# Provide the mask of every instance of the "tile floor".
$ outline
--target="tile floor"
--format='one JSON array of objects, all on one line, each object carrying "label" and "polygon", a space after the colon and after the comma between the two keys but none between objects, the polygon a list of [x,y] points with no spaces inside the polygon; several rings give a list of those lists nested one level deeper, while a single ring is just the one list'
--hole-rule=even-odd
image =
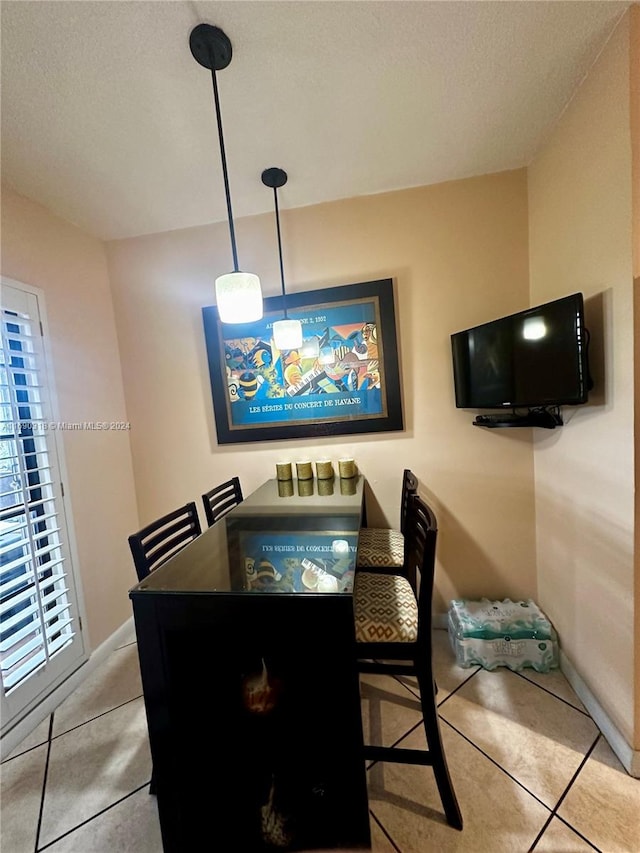
[{"label": "tile floor", "polygon": [[[603,853],[640,853],[640,781],[629,778],[560,672],[541,675],[529,670],[519,674],[501,668],[492,673],[477,668],[464,670],[456,666],[444,631],[435,631],[435,659],[439,707],[448,762],[465,821],[462,833],[445,824],[431,769],[380,763],[368,769],[373,850],[377,853],[439,851],[570,853],[600,849]],[[4,853],[159,853],[161,846],[155,798],[147,793],[151,766],[134,636],[131,642],[117,649],[100,668],[17,748],[1,767],[0,848]],[[362,681],[363,723],[373,742],[424,747],[415,680],[373,676]]]}]

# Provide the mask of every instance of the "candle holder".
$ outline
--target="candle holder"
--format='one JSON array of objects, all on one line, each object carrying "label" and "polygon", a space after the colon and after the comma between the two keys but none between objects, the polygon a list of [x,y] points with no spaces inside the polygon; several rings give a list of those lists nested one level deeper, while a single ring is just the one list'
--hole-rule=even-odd
[{"label": "candle holder", "polygon": [[313,480],[312,462],[304,460],[306,461],[300,461],[296,463],[297,480],[301,481],[308,480]]}]

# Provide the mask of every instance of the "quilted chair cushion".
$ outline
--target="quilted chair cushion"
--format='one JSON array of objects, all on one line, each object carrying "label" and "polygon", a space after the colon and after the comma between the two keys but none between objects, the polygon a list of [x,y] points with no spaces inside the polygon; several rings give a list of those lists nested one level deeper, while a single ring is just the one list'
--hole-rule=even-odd
[{"label": "quilted chair cushion", "polygon": [[356,574],[354,597],[356,640],[361,643],[394,642],[416,642],[418,629],[418,607],[412,588],[406,579],[398,575],[390,575],[362,572]]},{"label": "quilted chair cushion", "polygon": [[359,534],[357,558],[357,568],[365,568],[369,567],[376,568],[402,568],[404,561],[404,537],[400,530],[371,528],[361,528]]}]

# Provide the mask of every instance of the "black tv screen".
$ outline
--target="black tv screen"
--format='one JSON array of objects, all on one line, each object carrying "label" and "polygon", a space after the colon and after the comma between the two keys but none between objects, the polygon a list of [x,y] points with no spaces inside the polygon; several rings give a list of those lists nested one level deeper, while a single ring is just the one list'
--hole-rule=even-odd
[{"label": "black tv screen", "polygon": [[586,403],[588,394],[587,333],[585,329],[583,297],[580,292],[569,296],[451,335],[456,404],[457,408],[506,408],[569,405]]}]

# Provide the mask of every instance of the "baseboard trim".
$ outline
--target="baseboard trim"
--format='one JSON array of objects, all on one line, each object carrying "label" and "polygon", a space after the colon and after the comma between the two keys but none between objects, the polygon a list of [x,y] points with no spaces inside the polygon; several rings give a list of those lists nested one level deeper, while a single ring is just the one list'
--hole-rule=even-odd
[{"label": "baseboard trim", "polygon": [[640,778],[640,751],[632,748],[578,673],[569,658],[560,649],[560,668],[575,692],[627,772],[634,778]]},{"label": "baseboard trim", "polygon": [[0,742],[0,759],[3,760],[50,714],[117,648],[122,645],[130,635],[133,624],[132,616],[97,648],[86,661],[3,736]]},{"label": "baseboard trim", "polygon": [[449,614],[445,613],[432,614],[432,628],[442,630],[447,630],[448,624],[448,615]]}]

